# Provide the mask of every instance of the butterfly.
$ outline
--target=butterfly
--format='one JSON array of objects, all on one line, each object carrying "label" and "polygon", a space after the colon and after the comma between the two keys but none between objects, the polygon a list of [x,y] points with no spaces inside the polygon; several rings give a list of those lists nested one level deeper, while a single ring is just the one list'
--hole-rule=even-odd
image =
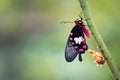
[{"label": "butterfly", "polygon": [[79,56],[79,61],[83,61],[82,60],[81,54],[85,53],[85,52],[88,48],[88,46],[86,42],[84,34],[89,38],[90,38],[90,34],[86,28],[82,20],[82,18],[79,19],[81,20],[78,20],[74,21],[75,25],[71,31],[68,38],[65,50],[65,58],[67,62],[71,62],[75,59],[78,54]]}]

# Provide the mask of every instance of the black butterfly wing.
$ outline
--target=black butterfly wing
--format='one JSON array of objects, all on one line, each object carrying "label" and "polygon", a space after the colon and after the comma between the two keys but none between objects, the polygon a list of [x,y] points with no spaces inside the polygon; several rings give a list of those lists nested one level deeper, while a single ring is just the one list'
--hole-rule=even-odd
[{"label": "black butterfly wing", "polygon": [[79,61],[83,61],[82,60],[81,54],[85,52],[86,49],[87,51],[88,47],[89,46],[87,46],[83,31],[80,27],[76,26],[72,29],[72,30],[68,39],[65,51],[65,57],[66,61],[70,62],[74,60],[78,53],[79,55]]},{"label": "black butterfly wing", "polygon": [[67,62],[72,62],[74,60],[78,53],[76,51],[72,45],[69,39],[68,39],[65,50],[65,58]]}]

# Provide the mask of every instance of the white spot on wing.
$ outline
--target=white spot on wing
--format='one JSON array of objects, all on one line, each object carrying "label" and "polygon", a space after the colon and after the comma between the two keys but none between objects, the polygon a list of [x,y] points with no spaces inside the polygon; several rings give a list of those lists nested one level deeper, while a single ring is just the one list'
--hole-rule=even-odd
[{"label": "white spot on wing", "polygon": [[74,40],[76,44],[81,44],[82,41],[83,43],[83,38],[81,37],[75,37]]}]

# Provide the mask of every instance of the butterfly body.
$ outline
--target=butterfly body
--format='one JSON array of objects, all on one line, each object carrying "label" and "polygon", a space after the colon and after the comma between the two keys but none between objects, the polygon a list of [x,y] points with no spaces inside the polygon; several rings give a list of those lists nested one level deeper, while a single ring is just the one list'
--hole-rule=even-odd
[{"label": "butterfly body", "polygon": [[[86,45],[85,35],[84,37],[85,30],[87,30],[84,25],[82,21],[82,18],[81,20],[77,20],[75,21],[75,25],[71,31],[69,35],[66,47],[65,52],[65,58],[67,62],[71,62],[75,59],[78,54],[79,56],[79,61],[83,61],[82,60],[81,54],[85,53],[85,52],[88,48],[87,43]],[[89,35],[90,38],[90,35],[88,31],[87,31]]]}]

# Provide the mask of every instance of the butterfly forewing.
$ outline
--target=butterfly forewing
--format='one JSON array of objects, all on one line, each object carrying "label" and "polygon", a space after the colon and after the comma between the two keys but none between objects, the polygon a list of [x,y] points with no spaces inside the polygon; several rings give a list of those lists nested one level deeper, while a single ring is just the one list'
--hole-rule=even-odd
[{"label": "butterfly forewing", "polygon": [[79,55],[79,61],[83,61],[82,60],[81,54],[85,52],[86,49],[87,51],[88,47],[86,43],[86,40],[85,40],[83,31],[80,27],[76,26],[72,29],[72,30],[69,36],[66,47],[65,51],[65,55],[66,61],[70,62],[74,60],[78,53]]}]

